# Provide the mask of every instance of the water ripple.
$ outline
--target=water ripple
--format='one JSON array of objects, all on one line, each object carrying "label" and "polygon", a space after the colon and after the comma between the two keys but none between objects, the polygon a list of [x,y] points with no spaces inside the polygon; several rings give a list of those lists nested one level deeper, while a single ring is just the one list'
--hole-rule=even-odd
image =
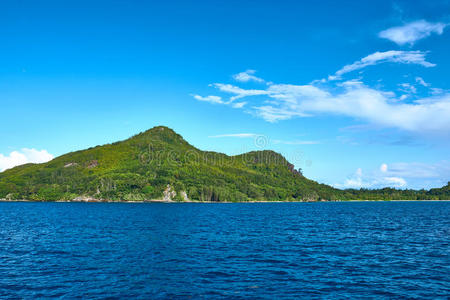
[{"label": "water ripple", "polygon": [[207,299],[211,298],[234,299],[362,298],[448,298],[450,294],[450,202],[399,202],[325,203],[182,204],[52,203],[2,203],[0,209],[0,298],[98,298]]}]

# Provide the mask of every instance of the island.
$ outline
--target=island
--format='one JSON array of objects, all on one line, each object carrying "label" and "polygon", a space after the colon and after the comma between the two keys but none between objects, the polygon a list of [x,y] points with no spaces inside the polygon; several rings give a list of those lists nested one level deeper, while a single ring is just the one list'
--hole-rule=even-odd
[{"label": "island", "polygon": [[450,183],[443,187],[427,190],[396,189],[392,188],[374,189],[339,189],[308,179],[281,155],[273,151],[255,151],[233,156],[215,152],[202,151],[191,145],[169,127],[158,126],[123,141],[91,148],[62,155],[46,163],[21,165],[0,173],[0,199],[7,201],[75,201],[98,202],[120,201],[127,202],[148,202],[152,201],[169,202],[245,202],[268,201],[335,201],[358,200],[440,200],[450,199]]}]

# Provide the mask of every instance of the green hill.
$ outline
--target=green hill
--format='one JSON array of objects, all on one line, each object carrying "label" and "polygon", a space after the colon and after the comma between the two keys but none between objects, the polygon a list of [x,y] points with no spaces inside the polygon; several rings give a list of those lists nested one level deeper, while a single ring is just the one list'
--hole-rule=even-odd
[{"label": "green hill", "polygon": [[0,199],[21,199],[45,201],[84,199],[110,200],[123,201],[161,199],[183,201],[191,200],[206,201],[251,201],[255,200],[282,201],[348,200],[353,199],[446,199],[450,198],[449,186],[428,191],[397,190],[393,189],[371,190],[339,190],[303,177],[284,157],[272,151],[261,151],[251,152],[236,156],[229,156],[219,153],[202,151],[189,144],[179,135],[169,128],[159,126],[123,141],[96,147],[63,155],[43,164],[26,164],[0,173]]}]

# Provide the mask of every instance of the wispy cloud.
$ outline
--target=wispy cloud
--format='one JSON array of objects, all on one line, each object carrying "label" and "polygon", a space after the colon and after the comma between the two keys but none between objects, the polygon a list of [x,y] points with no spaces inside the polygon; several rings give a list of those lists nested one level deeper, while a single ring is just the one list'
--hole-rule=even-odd
[{"label": "wispy cloud", "polygon": [[236,94],[229,99],[232,101],[245,97],[250,96],[262,95],[266,95],[267,91],[263,90],[249,89],[245,89],[229,84],[217,83],[213,83],[212,86],[218,89],[223,92],[234,94]]},{"label": "wispy cloud", "polygon": [[431,94],[436,96],[437,95],[441,95],[445,93],[445,90],[440,88],[431,88],[430,91],[431,89]]},{"label": "wispy cloud", "polygon": [[392,163],[387,166],[387,172],[393,176],[398,176],[407,178],[424,179],[433,179],[446,178],[450,180],[450,161],[440,161],[436,163],[423,163],[419,162],[403,163]]},{"label": "wispy cloud", "polygon": [[[272,105],[265,105],[263,106],[254,106],[253,108],[256,115],[269,122],[274,123],[282,120],[286,120],[291,119],[295,117],[305,117],[309,116],[309,115],[301,111],[284,107],[275,107]],[[279,103],[272,102],[276,105]]]},{"label": "wispy cloud", "polygon": [[426,61],[426,56],[427,52],[419,51],[405,51],[389,50],[391,51],[380,52],[376,52],[365,57],[351,64],[345,66],[339,70],[333,75],[329,76],[328,80],[333,80],[340,79],[342,75],[357,70],[362,69],[366,67],[388,62],[392,63],[407,64],[415,64],[420,65],[426,67],[433,67],[437,65]]},{"label": "wispy cloud", "polygon": [[[202,96],[194,94],[190,95],[195,99],[199,101],[207,102],[215,104],[221,104],[228,105],[234,108],[242,108],[248,103],[244,101],[242,102],[232,102],[236,99],[233,97],[228,101],[224,101],[223,102],[222,97],[213,95],[206,96]],[[241,98],[244,97],[243,95]]]},{"label": "wispy cloud", "polygon": [[[413,64],[425,67],[433,67],[437,65],[426,60],[427,51],[402,51],[392,50],[383,52],[375,52],[349,65],[343,67],[330,77],[331,81],[321,80],[316,80],[309,84],[300,85],[290,84],[276,84],[269,82],[261,89],[246,89],[235,85],[224,83],[214,83],[210,85],[221,92],[231,94],[229,100],[225,102],[216,96],[201,97],[195,94],[196,99],[216,103],[223,103],[236,108],[246,107],[245,111],[270,122],[275,122],[300,117],[312,117],[316,115],[338,115],[350,117],[359,120],[365,120],[367,124],[375,125],[381,128],[394,128],[415,133],[431,133],[441,135],[448,135],[450,131],[450,92],[441,89],[431,88],[430,92],[432,96],[419,98],[409,102],[403,101],[417,92],[416,85],[409,83],[400,83],[400,89],[407,94],[398,96],[392,91],[383,90],[365,85],[360,79],[356,80],[340,81],[333,86],[333,79],[340,79],[344,74],[370,66],[388,62],[402,64]],[[253,96],[264,96],[264,100],[259,97],[247,105],[247,101],[237,103],[233,102],[238,99],[247,98]],[[241,81],[252,80],[245,76],[253,74],[251,70],[235,75]],[[416,77],[416,82],[423,86],[431,86],[420,77]]]},{"label": "wispy cloud", "polygon": [[51,160],[55,157],[53,155],[47,152],[47,150],[39,150],[34,149],[24,148],[19,151],[14,151],[7,155],[0,154],[0,172],[3,172],[4,170],[12,168],[16,166],[28,163],[43,163]]},{"label": "wispy cloud", "polygon": [[[269,122],[274,122],[299,117],[310,117],[320,114],[327,114],[348,116],[360,120],[364,120],[370,124],[388,128],[395,128],[411,132],[446,134],[450,133],[450,94],[444,91],[431,97],[418,99],[408,103],[399,102],[394,93],[390,91],[384,91],[366,86],[360,81],[351,80],[340,83],[340,89],[336,89],[316,86],[312,84],[304,85],[280,84],[271,84],[264,89],[254,90],[249,90],[228,84],[216,83],[212,85],[223,92],[234,94],[232,99],[263,95],[269,98],[251,105],[247,111]],[[412,56],[406,56],[398,60],[407,61],[425,62],[415,56],[416,50]],[[408,85],[401,88],[408,88],[411,93],[416,89]]]},{"label": "wispy cloud", "polygon": [[233,79],[240,82],[247,82],[251,81],[263,83],[265,81],[261,78],[257,77],[254,75],[256,72],[255,70],[246,70],[245,72],[241,72],[237,74],[233,75]]},{"label": "wispy cloud", "polygon": [[242,108],[248,103],[246,102],[235,102],[237,103],[233,103],[232,106],[234,108]]},{"label": "wispy cloud", "polygon": [[195,95],[192,95],[196,100],[201,101],[213,103],[220,104],[224,104],[221,97],[219,96],[210,95],[208,96],[202,96],[194,94]]},{"label": "wispy cloud", "polygon": [[430,85],[429,83],[425,82],[425,80],[421,77],[417,77],[415,78],[416,82],[425,87],[429,87]]},{"label": "wispy cloud", "polygon": [[441,35],[448,24],[443,23],[439,22],[435,23],[431,23],[424,20],[419,20],[400,26],[394,27],[384,30],[379,33],[379,37],[387,39],[392,41],[399,45],[409,44],[412,45],[419,40],[427,37],[434,33]]},{"label": "wispy cloud", "polygon": [[415,86],[409,83],[402,83],[398,85],[402,88],[399,89],[404,92],[409,94],[413,94],[417,93],[417,90]]}]

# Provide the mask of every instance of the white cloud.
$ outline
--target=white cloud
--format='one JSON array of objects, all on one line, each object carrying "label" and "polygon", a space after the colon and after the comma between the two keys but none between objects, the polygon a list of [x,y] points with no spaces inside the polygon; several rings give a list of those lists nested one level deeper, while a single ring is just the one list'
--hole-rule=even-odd
[{"label": "white cloud", "polygon": [[264,90],[260,90],[250,89],[249,90],[240,88],[241,87],[234,86],[230,84],[215,83],[211,85],[223,92],[234,94],[236,95],[232,97],[231,96],[230,100],[233,101],[243,97],[261,95],[266,95],[268,92]]},{"label": "white cloud", "polygon": [[390,164],[389,173],[393,176],[397,176],[409,178],[422,179],[433,179],[446,178],[450,181],[450,161],[440,161],[435,163],[422,163],[418,162],[402,163],[396,163]]},{"label": "white cloud", "polygon": [[407,183],[406,180],[400,177],[384,177],[383,180],[389,185],[387,186],[401,187],[405,187]]},{"label": "white cloud", "polygon": [[429,83],[425,82],[423,78],[421,77],[417,77],[415,78],[416,82],[425,87],[429,87],[430,85]]},{"label": "white cloud", "polygon": [[[297,117],[311,117],[317,115],[334,115],[345,116],[364,121],[377,127],[394,128],[415,133],[447,135],[450,131],[450,92],[439,89],[430,89],[432,97],[420,98],[410,102],[403,102],[411,95],[417,92],[416,86],[409,83],[400,84],[401,90],[407,93],[397,97],[393,91],[385,91],[367,86],[359,79],[353,79],[336,84],[325,86],[323,81],[312,81],[316,84],[297,85],[291,84],[271,84],[259,89],[245,89],[234,85],[222,83],[214,83],[210,85],[222,92],[232,94],[229,101],[225,102],[220,99],[214,99],[236,108],[246,107],[246,112],[253,114],[269,122],[274,122],[291,119]],[[426,52],[418,51],[387,51],[373,53],[350,65],[345,66],[337,72],[336,76],[372,65],[384,62],[390,62],[408,64],[416,64],[426,67],[436,66],[425,60]],[[235,103],[234,100],[252,96],[265,96],[263,100],[259,98],[249,106],[244,102]],[[422,85],[427,84],[421,77],[417,77],[415,81]]]},{"label": "white cloud", "polygon": [[267,94],[271,97],[277,99],[284,99],[284,101],[294,104],[299,97],[310,99],[321,98],[330,96],[330,93],[312,85],[303,85],[281,84],[276,84],[268,87]]},{"label": "white cloud", "polygon": [[440,187],[445,185],[450,179],[450,161],[440,161],[435,163],[424,163],[414,162],[404,163],[404,162],[387,164],[385,163],[381,164],[378,170],[374,170],[366,174],[362,172],[362,168],[358,168],[354,174],[350,176],[341,184],[336,184],[333,186],[340,188],[376,188],[389,187],[404,188],[406,187],[418,189],[432,186],[433,187]]},{"label": "white cloud", "polygon": [[253,81],[261,83],[265,81],[261,78],[254,76],[253,74],[257,73],[256,72],[255,70],[245,70],[247,71],[243,72],[233,75],[233,79],[240,82],[246,82]]},{"label": "white cloud", "polygon": [[424,20],[420,20],[413,22],[409,23],[402,26],[393,27],[380,32],[379,37],[387,39],[392,41],[400,45],[408,44],[412,45],[419,40],[427,37],[434,33],[441,35],[448,24],[440,23],[431,23]]},{"label": "white cloud", "polygon": [[53,155],[44,150],[39,151],[35,149],[24,148],[19,151],[14,151],[10,153],[10,154],[6,156],[0,153],[0,172],[3,172],[4,170],[12,168],[16,166],[28,163],[43,163],[51,160],[55,157]]},{"label": "white cloud", "polygon": [[398,85],[402,87],[400,90],[407,93],[413,94],[417,92],[417,90],[415,86],[410,84],[411,83],[402,83]]},{"label": "white cloud", "polygon": [[381,169],[381,175],[379,172],[364,174],[361,168],[358,168],[353,175],[346,179],[343,184],[334,184],[335,187],[344,189],[351,188],[355,189],[366,188],[370,189],[375,188],[391,187],[396,188],[403,188],[407,186],[407,182],[403,177],[387,176]]},{"label": "white cloud", "polygon": [[421,99],[422,102],[417,101],[414,103],[391,103],[391,98],[379,91],[365,86],[352,88],[328,97],[320,98],[313,100],[315,101],[299,99],[297,108],[303,112],[327,113],[332,114],[343,115],[359,119],[363,119],[371,123],[386,127],[392,127],[415,132],[450,132],[450,126],[450,94],[445,95],[431,99]]},{"label": "white cloud", "polygon": [[274,122],[299,117],[311,116],[315,114],[327,114],[342,115],[365,120],[370,123],[385,127],[391,127],[413,132],[441,132],[448,133],[450,129],[450,93],[443,94],[428,98],[419,99],[412,103],[393,103],[393,94],[370,88],[359,82],[359,84],[343,84],[343,90],[333,93],[321,88],[311,85],[298,85],[276,84],[269,87],[265,90],[247,90],[230,86],[242,97],[254,95],[267,95],[271,100],[261,105],[256,105],[252,107],[256,115],[270,122]]},{"label": "white cloud", "polygon": [[351,64],[345,66],[339,70],[333,75],[329,76],[329,80],[335,80],[339,79],[344,74],[370,66],[378,64],[387,62],[405,64],[415,64],[420,65],[426,67],[433,67],[437,65],[426,61],[425,57],[428,52],[418,51],[401,51],[391,50],[384,52],[376,52],[365,57]]},{"label": "white cloud", "polygon": [[248,103],[246,102],[235,102],[237,103],[233,103],[232,106],[234,108],[242,108]]},{"label": "white cloud", "polygon": [[204,97],[205,96],[196,95],[192,95],[196,100],[201,101],[213,103],[219,104],[223,104],[225,103],[221,100],[222,98],[218,96],[211,95]]},{"label": "white cloud", "polygon": [[255,114],[265,120],[272,123],[282,120],[285,120],[290,119],[294,117],[303,117],[308,116],[307,114],[302,112],[293,110],[288,108],[277,108],[270,105],[265,105],[267,106],[257,106],[253,107],[255,110]]},{"label": "white cloud", "polygon": [[430,91],[431,89],[431,94],[434,95],[440,95],[444,93],[444,90],[440,88],[431,88]]}]

